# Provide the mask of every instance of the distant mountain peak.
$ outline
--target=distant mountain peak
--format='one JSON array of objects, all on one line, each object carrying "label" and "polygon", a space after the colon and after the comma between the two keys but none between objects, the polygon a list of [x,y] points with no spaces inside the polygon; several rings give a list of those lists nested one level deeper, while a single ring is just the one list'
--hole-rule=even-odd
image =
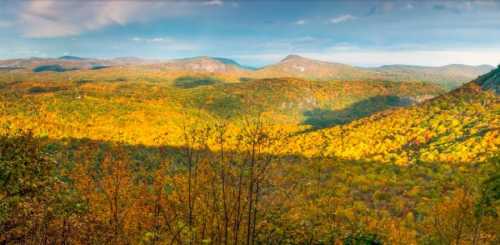
[{"label": "distant mountain peak", "polygon": [[[231,69],[231,67],[239,69],[248,70],[255,70],[255,68],[253,67],[242,65],[237,62],[234,60],[227,58],[222,57],[204,56],[195,56],[197,57],[184,58],[176,60],[172,62],[178,61],[186,63],[204,63],[201,65],[196,65],[198,70],[198,68],[202,69],[204,68],[200,66],[218,66],[221,68],[216,70],[226,70],[226,68]],[[212,67],[207,69],[212,70]]]},{"label": "distant mountain peak", "polygon": [[74,56],[64,55],[66,56],[62,56],[57,59],[64,60],[83,60],[85,59],[80,57]]},{"label": "distant mountain peak", "polygon": [[284,62],[296,60],[304,60],[308,58],[306,58],[298,55],[292,54],[291,54],[287,56],[282,60],[280,61],[283,62]]},{"label": "distant mountain peak", "polygon": [[212,59],[216,60],[225,64],[229,64],[238,66],[242,66],[239,63],[233,60],[228,58],[218,57],[209,57]]},{"label": "distant mountain peak", "polygon": [[212,59],[223,63],[223,64],[236,66],[237,67],[250,70],[255,70],[255,68],[248,66],[242,65],[234,60],[228,58],[218,57],[209,57]]},{"label": "distant mountain peak", "polygon": [[213,72],[227,72],[244,70],[248,70],[252,69],[241,65],[235,61],[227,58],[218,57],[202,56],[197,56],[195,57],[172,60],[166,64],[173,69],[194,71]]},{"label": "distant mountain peak", "polygon": [[228,59],[216,57],[204,56],[194,56],[196,57],[180,58],[182,59],[173,60],[173,61],[192,62],[204,61],[209,62],[215,62],[224,64],[235,63],[236,63],[235,61]]}]

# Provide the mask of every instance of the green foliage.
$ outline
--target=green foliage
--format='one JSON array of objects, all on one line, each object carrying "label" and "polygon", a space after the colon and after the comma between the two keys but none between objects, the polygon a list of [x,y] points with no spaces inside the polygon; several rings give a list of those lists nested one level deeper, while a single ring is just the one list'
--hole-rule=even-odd
[{"label": "green foliage", "polygon": [[476,202],[475,213],[476,217],[481,218],[484,216],[491,216],[498,217],[497,211],[495,207],[500,203],[500,159],[497,157],[490,160],[491,164],[497,164],[494,166],[494,171],[488,177],[481,185],[481,195],[477,203]]},{"label": "green foliage", "polygon": [[375,96],[355,103],[345,108],[338,110],[324,109],[316,108],[304,112],[305,119],[303,123],[314,127],[315,128],[324,128],[340,124],[344,124],[360,118],[366,117],[377,112],[396,107],[402,107],[411,105],[412,101],[407,98],[401,98],[397,96]]},{"label": "green foliage", "polygon": [[38,66],[33,69],[33,72],[62,72],[76,70],[76,68],[64,68],[63,66],[56,64],[52,65],[44,65]]},{"label": "green foliage", "polygon": [[[144,73],[110,68],[97,71],[80,71],[65,75],[53,73],[28,74],[16,73],[14,79],[0,74],[0,123],[13,126],[1,129],[6,135],[0,138],[1,229],[0,242],[38,244],[42,243],[141,244],[185,243],[240,244],[249,240],[256,244],[449,244],[493,243],[498,240],[498,169],[493,167],[499,147],[498,97],[470,86],[408,108],[409,101],[426,99],[441,92],[437,87],[423,83],[309,81],[296,79],[260,79],[234,83],[197,81],[206,75],[190,74],[184,85],[177,86],[175,77],[187,77],[183,74],[167,77],[165,73]],[[300,125],[304,120],[324,129],[316,130]],[[33,134],[16,133],[20,129],[33,128]]]},{"label": "green foliage", "polygon": [[355,234],[347,237],[344,241],[344,245],[381,245],[383,244],[381,239],[375,234]]},{"label": "green foliage", "polygon": [[[432,162],[467,163],[475,161],[482,162],[494,156],[500,145],[498,128],[499,120],[497,113],[498,103],[495,95],[488,92],[478,92],[472,84],[473,88],[464,88],[428,101],[416,106],[405,109],[394,109],[378,113],[346,125],[328,128],[318,132],[311,132],[298,138],[297,144],[305,145],[319,153],[318,145],[325,144],[331,146],[321,153],[354,160],[367,159],[388,163],[394,163],[403,165],[424,162]],[[318,121],[329,119],[324,112]]]},{"label": "green foliage", "polygon": [[29,93],[35,94],[40,93],[56,92],[59,91],[63,90],[63,88],[55,87],[33,87],[29,89]]},{"label": "green foliage", "polygon": [[174,82],[175,86],[181,88],[188,89],[197,87],[202,86],[212,85],[221,82],[211,77],[200,77],[184,76],[186,77],[181,77],[177,78]]},{"label": "green foliage", "polygon": [[14,135],[2,135],[0,138],[0,229],[4,235],[0,235],[0,241],[5,241],[11,239],[23,239],[30,231],[36,221],[37,215],[45,209],[45,206],[53,201],[55,192],[54,188],[57,181],[54,175],[55,162],[42,152],[38,142],[31,133],[21,133]]},{"label": "green foliage", "polygon": [[235,116],[241,113],[244,106],[240,98],[236,96],[226,95],[224,96],[218,97],[213,100],[209,102],[205,102],[206,107],[209,112],[219,117],[226,118],[230,118]]}]

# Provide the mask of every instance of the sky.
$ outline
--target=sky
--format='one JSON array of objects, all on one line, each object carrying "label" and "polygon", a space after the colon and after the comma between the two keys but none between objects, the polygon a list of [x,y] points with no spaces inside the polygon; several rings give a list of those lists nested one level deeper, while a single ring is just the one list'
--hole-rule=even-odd
[{"label": "sky", "polygon": [[244,65],[261,66],[277,62],[289,54],[297,54],[310,58],[359,66],[373,66],[399,64],[436,66],[449,64],[496,65],[500,63],[500,0],[455,0],[451,1],[411,0],[390,1],[386,0],[358,0],[342,1],[310,0],[186,0],[32,0],[0,0],[0,59],[36,57],[57,57],[65,55],[99,58],[132,57],[167,59],[201,56],[210,56],[231,58]]}]

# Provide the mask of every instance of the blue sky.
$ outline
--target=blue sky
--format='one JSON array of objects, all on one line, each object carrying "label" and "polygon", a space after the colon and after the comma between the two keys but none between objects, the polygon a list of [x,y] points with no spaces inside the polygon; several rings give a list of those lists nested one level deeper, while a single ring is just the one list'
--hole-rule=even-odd
[{"label": "blue sky", "polygon": [[24,57],[56,57],[64,55],[73,55],[87,57],[108,58],[129,56],[166,59],[206,55],[232,58],[243,64],[259,66],[277,62],[289,54],[298,54],[312,58],[361,66],[375,66],[387,64],[440,65],[459,63],[475,65],[500,63],[500,1],[492,0],[414,1],[410,0],[390,1],[370,1],[366,0],[336,1],[292,0],[284,1],[262,0],[201,0],[197,1],[161,0],[114,0],[110,1],[100,0],[87,1],[71,0],[44,0],[26,1],[0,0],[0,59]]}]

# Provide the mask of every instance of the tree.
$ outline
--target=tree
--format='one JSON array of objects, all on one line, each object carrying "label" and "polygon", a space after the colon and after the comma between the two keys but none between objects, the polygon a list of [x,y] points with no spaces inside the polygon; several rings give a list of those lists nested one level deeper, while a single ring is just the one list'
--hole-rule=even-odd
[{"label": "tree", "polygon": [[42,149],[39,141],[33,137],[32,133],[20,131],[16,134],[9,134],[0,136],[0,231],[0,243],[24,243],[30,241],[36,243],[40,243],[49,238],[49,223],[53,220],[54,210],[53,206],[56,201],[57,186],[59,182],[54,173],[56,163]]}]

